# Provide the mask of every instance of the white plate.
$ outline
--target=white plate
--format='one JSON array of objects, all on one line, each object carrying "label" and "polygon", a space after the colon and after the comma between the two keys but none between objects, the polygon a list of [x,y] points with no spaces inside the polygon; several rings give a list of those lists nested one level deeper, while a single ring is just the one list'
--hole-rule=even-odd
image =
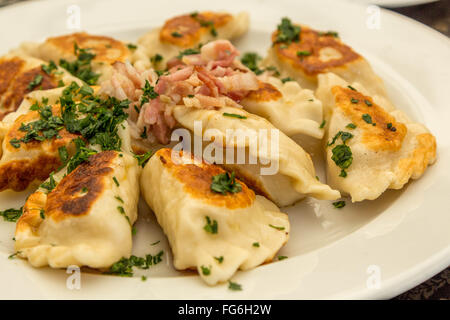
[{"label": "white plate", "polygon": [[[294,299],[301,298],[390,298],[418,284],[448,266],[450,261],[450,202],[447,197],[450,189],[450,145],[449,70],[450,43],[447,38],[416,22],[384,10],[379,13],[379,29],[369,28],[378,25],[365,7],[344,2],[328,1],[274,1],[254,0],[250,1],[228,0],[225,4],[209,1],[189,1],[181,0],[166,2],[127,0],[111,0],[89,1],[78,1],[80,9],[82,28],[92,33],[105,34],[132,41],[149,29],[159,25],[167,18],[179,13],[208,9],[223,9],[235,12],[242,10],[251,12],[251,32],[236,43],[242,51],[251,50],[263,53],[270,44],[269,35],[283,16],[289,16],[295,21],[304,23],[323,30],[338,30],[343,39],[368,58],[377,72],[383,77],[394,102],[412,117],[425,123],[437,137],[439,158],[420,180],[412,182],[403,191],[389,191],[378,200],[345,207],[342,211],[334,209],[330,202],[308,200],[287,209],[292,225],[291,240],[279,254],[288,255],[288,259],[263,266],[247,272],[240,272],[233,278],[245,288],[240,292],[229,291],[226,286],[208,287],[197,276],[172,270],[169,253],[164,255],[165,262],[147,271],[148,281],[142,282],[140,277],[126,278],[82,273],[81,290],[70,290],[65,286],[68,275],[63,270],[37,269],[31,267],[24,261],[6,259],[13,249],[14,224],[0,221],[0,298],[151,298],[203,299],[230,298]],[[32,2],[0,10],[0,28],[2,32],[1,53],[25,40],[41,40],[48,36],[71,32],[66,27],[67,13],[73,0]],[[167,243],[153,217],[143,204],[134,249],[135,254],[155,253],[163,248],[168,252]],[[0,208],[19,206],[24,196],[6,192],[0,194]],[[150,246],[155,240],[161,240],[161,244]],[[375,285],[378,278],[380,286]]]},{"label": "white plate", "polygon": [[440,1],[438,0],[348,0],[346,1],[351,1],[356,3],[360,3],[377,5],[391,8],[395,8],[413,6],[417,5],[430,3]]}]

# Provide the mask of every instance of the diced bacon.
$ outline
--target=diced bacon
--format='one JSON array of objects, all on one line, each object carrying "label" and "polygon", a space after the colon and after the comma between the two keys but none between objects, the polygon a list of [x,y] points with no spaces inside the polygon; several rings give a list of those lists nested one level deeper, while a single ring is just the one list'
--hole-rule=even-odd
[{"label": "diced bacon", "polygon": [[256,77],[253,73],[247,72],[249,73],[237,73],[233,75],[223,77],[219,80],[223,85],[226,91],[227,92],[242,91],[246,91],[257,90],[259,86],[258,81]]}]

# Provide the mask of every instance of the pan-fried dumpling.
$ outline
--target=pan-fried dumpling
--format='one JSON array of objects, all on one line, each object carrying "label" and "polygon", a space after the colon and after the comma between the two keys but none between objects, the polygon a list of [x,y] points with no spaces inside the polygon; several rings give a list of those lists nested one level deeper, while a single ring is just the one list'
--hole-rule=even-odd
[{"label": "pan-fried dumpling", "polygon": [[15,235],[15,248],[19,256],[26,259],[35,267],[49,266],[55,268],[61,268],[73,265],[95,268],[107,268],[122,258],[130,256],[132,247],[132,225],[137,217],[137,204],[139,196],[138,180],[140,169],[135,158],[126,152],[110,151],[103,151],[90,156],[88,160],[66,175],[64,169],[46,182],[46,188],[41,187],[28,198],[23,209],[23,214],[17,223]]},{"label": "pan-fried dumpling", "polygon": [[[221,164],[230,171],[235,171],[238,176],[250,186],[280,206],[290,205],[306,196],[310,196],[320,199],[332,200],[339,198],[340,193],[317,180],[313,163],[309,154],[304,151],[299,145],[277,129],[265,119],[247,112],[241,109],[230,107],[226,107],[211,109],[188,108],[184,106],[174,107],[173,115],[181,126],[188,129],[196,135],[201,136],[207,141],[215,141],[205,148],[213,149],[217,148],[221,154],[224,148],[227,154],[229,149],[235,149],[235,155],[241,154],[245,156],[243,160],[229,159],[224,155],[222,163],[211,150],[202,153],[207,161]],[[201,132],[195,128],[195,122],[201,125]],[[267,138],[261,138],[261,134]],[[250,159],[254,159],[253,164]]]},{"label": "pan-fried dumpling", "polygon": [[46,64],[44,61],[21,54],[8,54],[0,58],[0,121],[8,114],[15,111],[20,105],[25,95],[30,92],[36,90],[46,90],[67,85],[73,81],[79,81],[65,70],[54,65]]},{"label": "pan-fried dumpling", "polygon": [[331,110],[326,137],[327,182],[333,187],[351,196],[353,202],[367,199],[372,200],[378,198],[386,189],[401,189],[411,179],[417,179],[423,174],[427,167],[436,161],[436,144],[435,137],[423,125],[413,122],[401,110],[387,111],[373,99],[357,89],[361,86],[356,83],[349,86],[341,79],[337,79],[337,84],[333,84],[333,80],[336,76],[329,77],[324,74],[325,81],[319,81],[320,98],[327,104],[327,108]]},{"label": "pan-fried dumpling", "polygon": [[[47,131],[47,134],[52,135],[38,140],[34,138],[34,131],[27,128],[31,122],[41,121],[41,116],[38,110],[29,110],[32,105],[38,105],[45,109],[49,116],[54,117],[60,116],[61,112],[61,107],[56,102],[63,89],[59,88],[45,91],[34,91],[27,96],[17,111],[7,115],[0,124],[0,139],[2,142],[0,152],[0,191],[7,189],[11,189],[15,191],[20,191],[25,190],[32,182],[41,182],[47,179],[50,173],[59,168],[62,164],[59,152],[59,148],[66,147],[71,151],[73,148],[71,141],[79,136],[67,131],[56,118],[50,121],[55,130]],[[43,99],[48,99],[46,103],[42,103]]]},{"label": "pan-fried dumpling", "polygon": [[166,21],[163,27],[154,29],[141,37],[138,41],[139,46],[145,47],[147,55],[151,57],[154,69],[164,69],[168,61],[178,55],[182,51],[196,47],[200,44],[204,44],[215,39],[233,39],[238,37],[245,33],[248,29],[249,23],[249,17],[247,13],[243,12],[233,15],[227,13],[211,12],[206,12],[194,13],[177,16]]},{"label": "pan-fried dumpling", "polygon": [[357,82],[364,86],[371,95],[379,95],[387,99],[387,95],[383,81],[375,74],[367,60],[339,39],[336,32],[320,32],[303,25],[294,25],[288,18],[284,18],[272,36],[273,46],[269,49],[267,57],[264,62],[265,65],[273,65],[281,72],[282,77],[290,77],[298,81],[303,88],[315,89],[317,86],[317,76],[322,73],[332,72],[338,75],[348,82]]},{"label": "pan-fried dumpling", "polygon": [[109,78],[112,71],[111,66],[114,62],[119,61],[123,62],[128,61],[141,70],[150,67],[150,61],[144,50],[133,44],[127,44],[107,36],[93,35],[83,32],[47,38],[44,43],[24,43],[17,51],[22,52],[49,62],[53,61],[66,69],[74,75],[90,85],[101,83]]},{"label": "pan-fried dumpling", "polygon": [[259,89],[249,93],[240,103],[247,111],[265,118],[289,137],[301,134],[318,139],[322,139],[324,131],[321,127],[322,119],[322,104],[320,100],[316,99],[312,91],[308,89],[302,89],[297,82],[291,81],[286,81],[285,83],[274,77],[268,77],[261,79]]},{"label": "pan-fried dumpling", "polygon": [[[280,212],[276,206],[265,198],[258,196],[243,183],[219,167],[194,158],[188,153],[176,152],[164,147],[155,153],[144,168],[140,181],[145,200],[154,212],[169,241],[173,254],[175,268],[181,270],[195,268],[206,283],[210,285],[229,280],[238,269],[247,270],[272,260],[275,254],[288,240],[290,227],[287,215]],[[215,179],[227,184],[229,191],[221,190],[221,183],[216,181],[217,186],[211,186]]]}]

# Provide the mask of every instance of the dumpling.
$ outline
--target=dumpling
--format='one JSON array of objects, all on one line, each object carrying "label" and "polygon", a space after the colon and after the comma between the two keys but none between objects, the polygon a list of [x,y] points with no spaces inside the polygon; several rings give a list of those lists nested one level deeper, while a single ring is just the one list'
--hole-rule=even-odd
[{"label": "dumpling", "polygon": [[374,99],[358,90],[360,86],[357,82],[349,85],[334,75],[323,75],[319,80],[318,96],[331,111],[327,127],[326,141],[327,181],[331,187],[351,196],[353,202],[367,199],[372,200],[378,198],[386,189],[400,189],[411,179],[417,179],[423,174],[427,167],[436,161],[436,140],[426,127],[409,119],[402,111],[396,110],[389,112],[380,105]]},{"label": "dumpling", "polygon": [[139,46],[145,47],[147,55],[151,57],[154,69],[165,69],[167,62],[178,55],[181,51],[196,47],[200,44],[204,44],[212,40],[219,39],[233,39],[242,35],[248,30],[249,22],[249,17],[247,13],[243,12],[233,15],[227,13],[211,12],[194,12],[194,13],[177,16],[166,21],[164,25],[160,28],[155,29],[142,36],[138,41]]},{"label": "dumpling", "polygon": [[[164,148],[156,152],[145,166],[140,181],[144,198],[155,214],[168,239],[173,252],[175,268],[179,270],[195,268],[206,283],[210,285],[229,280],[238,269],[247,270],[272,260],[277,251],[288,241],[290,227],[287,215],[280,212],[276,206],[265,198],[256,195],[242,181],[236,180],[219,167],[194,158],[189,153],[177,152]],[[211,185],[214,179],[228,179],[232,191],[216,192]]]},{"label": "dumpling", "polygon": [[[235,171],[237,175],[250,186],[279,206],[285,206],[290,205],[306,196],[310,196],[320,199],[334,200],[340,197],[339,192],[320,182],[316,177],[314,165],[309,154],[304,151],[301,147],[263,118],[249,113],[241,109],[230,107],[207,109],[190,108],[183,106],[173,108],[173,115],[181,126],[188,129],[197,136],[201,136],[206,141],[213,141],[203,152],[204,159],[212,163],[222,164],[229,171]],[[233,158],[228,155],[229,149],[235,150]],[[243,160],[235,159],[239,154],[243,154]],[[183,136],[183,144],[189,138]],[[219,156],[215,152],[222,153],[222,161]],[[223,151],[228,154],[223,156]]]},{"label": "dumpling", "polygon": [[66,175],[64,170],[51,177],[47,184],[54,185],[53,189],[41,187],[27,199],[22,215],[17,223],[15,235],[15,249],[20,257],[28,259],[29,263],[36,267],[49,266],[55,268],[63,268],[71,265],[86,266],[93,268],[107,268],[122,258],[130,256],[132,247],[132,226],[137,217],[137,205],[139,197],[138,178],[141,170],[135,158],[126,152],[110,151],[103,151],[90,156],[88,160]]},{"label": "dumpling", "polygon": [[112,71],[111,65],[117,61],[123,62],[128,61],[141,70],[150,67],[149,57],[145,54],[144,50],[133,44],[127,44],[107,36],[93,35],[83,32],[48,38],[44,43],[25,43],[16,51],[25,53],[49,62],[53,61],[66,69],[74,75],[90,85],[99,84],[108,79]]},{"label": "dumpling", "polygon": [[[2,142],[0,152],[0,191],[7,189],[11,189],[15,191],[20,191],[25,190],[28,186],[34,182],[40,183],[48,178],[50,173],[58,169],[62,164],[58,149],[66,146],[69,150],[74,148],[70,142],[79,135],[70,133],[63,127],[55,129],[62,124],[55,122],[51,122],[55,128],[54,135],[49,139],[36,140],[32,138],[33,132],[27,131],[26,126],[33,122],[38,121],[42,118],[37,110],[30,110],[30,107],[36,102],[41,104],[42,98],[48,99],[47,106],[49,112],[51,111],[52,117],[61,115],[61,107],[56,102],[62,92],[62,88],[43,91],[34,91],[27,96],[17,111],[6,116],[0,124],[0,139]],[[20,141],[24,138],[26,142]]]},{"label": "dumpling", "polygon": [[[272,36],[272,45],[264,62],[264,65],[273,65],[281,72],[282,77],[290,77],[298,81],[302,88],[308,88],[314,90],[317,86],[317,75],[324,73],[331,72],[338,75],[348,82],[358,82],[366,88],[370,95],[379,95],[387,99],[387,94],[382,80],[375,74],[367,60],[347,45],[340,40],[336,32],[320,32],[303,25],[299,25],[293,24],[288,18],[284,18]],[[390,103],[388,99],[386,103]]]},{"label": "dumpling", "polygon": [[26,94],[35,90],[45,90],[59,87],[78,80],[63,69],[52,65],[47,65],[44,61],[21,54],[8,54],[0,58],[0,121],[9,113],[13,112],[18,108]]},{"label": "dumpling", "polygon": [[300,134],[318,139],[322,139],[324,132],[321,125],[323,119],[322,112],[322,104],[320,100],[316,99],[312,91],[308,89],[302,89],[297,82],[291,81],[283,82],[277,78],[268,76],[261,80],[259,89],[249,93],[240,103],[248,112],[258,115],[266,119],[285,134],[291,137]]}]

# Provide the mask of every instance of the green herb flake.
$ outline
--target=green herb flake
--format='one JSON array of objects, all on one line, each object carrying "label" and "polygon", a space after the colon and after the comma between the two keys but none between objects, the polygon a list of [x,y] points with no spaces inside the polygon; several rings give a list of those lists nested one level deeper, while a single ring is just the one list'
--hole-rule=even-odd
[{"label": "green herb flake", "polygon": [[260,245],[259,242],[255,242],[251,245],[254,247],[258,247],[259,249]]},{"label": "green herb flake", "polygon": [[119,196],[115,196],[115,199],[122,203],[124,203],[123,199]]},{"label": "green herb flake", "polygon": [[278,256],[278,260],[280,261],[289,258],[286,256]]},{"label": "green herb flake", "polygon": [[128,49],[132,50],[136,50],[137,49],[137,45],[136,45],[132,43],[128,43],[127,45]]},{"label": "green herb flake", "polygon": [[364,114],[363,113],[362,118],[366,123],[371,124],[372,124],[372,117],[368,114]]},{"label": "green herb flake", "polygon": [[150,58],[150,60],[152,63],[152,64],[156,65],[160,63],[163,59],[163,56],[157,53],[155,55]]},{"label": "green herb flake", "polygon": [[145,276],[141,276],[141,281],[145,282],[147,279],[147,277]]},{"label": "green herb flake", "polygon": [[32,90],[39,85],[40,85],[43,79],[43,76],[40,74],[36,74],[33,80],[29,82],[28,87],[27,85],[27,90]]},{"label": "green herb flake", "polygon": [[229,284],[228,289],[234,291],[242,291],[242,287],[241,284],[239,284],[235,282],[229,281]]},{"label": "green herb flake", "polygon": [[183,37],[183,35],[176,31],[174,32],[172,32],[171,35],[172,37],[179,38]]},{"label": "green herb flake", "polygon": [[95,85],[97,82],[100,75],[92,71],[91,63],[96,55],[90,52],[90,49],[83,49],[78,47],[77,43],[74,43],[74,53],[77,58],[74,62],[69,62],[64,59],[60,59],[59,65],[65,69],[74,76],[79,78],[85,82],[90,85]]},{"label": "green herb flake", "polygon": [[147,152],[141,155],[139,155],[135,154],[134,156],[138,161],[138,165],[140,165],[142,167],[146,166],[145,165],[148,161],[152,155],[154,153],[151,151],[147,151]]},{"label": "green herb flake", "polygon": [[365,99],[364,101],[367,106],[371,107],[373,105],[371,101],[370,103],[370,101]]},{"label": "green herb flake", "polygon": [[269,226],[277,230],[281,231],[285,230],[285,227],[281,226],[275,226],[271,224],[269,224]]},{"label": "green herb flake", "polygon": [[332,149],[332,155],[331,159],[335,162],[336,165],[342,169],[346,169],[352,164],[353,158],[351,150],[347,145],[343,144],[342,145],[338,145]]},{"label": "green herb flake", "polygon": [[113,178],[112,178],[117,187],[121,186],[120,185],[116,177],[114,175]]},{"label": "green herb flake", "polygon": [[22,207],[18,209],[11,208],[1,211],[0,212],[0,216],[3,217],[4,221],[11,222],[17,222],[17,221],[21,216],[23,213],[23,207]]},{"label": "green herb flake", "polygon": [[52,75],[53,71],[57,69],[57,67],[54,61],[52,60],[51,60],[48,65],[43,64],[42,63],[41,68],[46,74],[51,75]]},{"label": "green herb flake", "polygon": [[356,124],[351,123],[347,124],[346,128],[353,129],[354,129],[358,126],[354,125]]},{"label": "green herb flake", "polygon": [[338,32],[334,31],[328,31],[324,32],[320,32],[319,35],[320,36],[329,36],[333,37],[338,38],[339,36]]},{"label": "green herb flake", "polygon": [[350,85],[347,86],[347,87],[352,90],[355,91],[357,91],[355,88]]},{"label": "green herb flake", "polygon": [[238,114],[230,113],[223,113],[223,116],[230,117],[232,117],[240,119],[248,119],[246,118],[248,117],[244,116]]},{"label": "green herb flake", "polygon": [[390,131],[395,132],[397,130],[396,127],[393,126],[392,123],[387,123],[387,127]]},{"label": "green herb flake", "polygon": [[301,58],[311,55],[311,52],[309,51],[297,51],[296,55]]},{"label": "green herb flake", "polygon": [[212,182],[210,187],[213,192],[220,193],[225,196],[228,192],[231,193],[237,193],[241,191],[242,191],[242,187],[237,181],[236,183],[235,174],[234,170],[231,174],[231,175],[227,172],[216,175],[212,177]]},{"label": "green herb flake", "polygon": [[113,264],[110,268],[105,274],[130,277],[133,276],[133,267],[145,270],[161,262],[162,260],[163,251],[161,251],[155,255],[148,254],[144,257],[138,257],[133,255],[128,258],[123,258]]},{"label": "green herb flake", "polygon": [[346,203],[345,201],[335,201],[337,202],[333,202],[333,206],[338,209],[345,207]]},{"label": "green herb flake", "polygon": [[53,174],[55,173],[51,172],[48,181],[45,182],[40,185],[40,188],[47,190],[46,192],[47,194],[51,192],[56,186],[56,181],[54,179]]},{"label": "green herb flake", "polygon": [[275,43],[286,43],[290,44],[292,42],[297,42],[301,39],[300,38],[301,27],[293,24],[292,23],[290,19],[286,17],[282,18],[281,22],[277,27],[277,34],[276,38]]},{"label": "green herb flake", "polygon": [[15,148],[20,148],[20,140],[16,139],[18,138],[14,138],[10,140],[9,143]]},{"label": "green herb flake", "polygon": [[205,276],[209,276],[211,273],[211,267],[209,267],[209,268],[202,265],[201,268],[202,274]]},{"label": "green herb flake", "polygon": [[222,256],[218,257],[214,257],[214,258],[219,264],[223,263],[224,259],[224,257]]},{"label": "green herb flake", "polygon": [[354,98],[351,98],[351,103],[356,104],[360,101],[359,100]]},{"label": "green herb flake", "polygon": [[295,80],[289,77],[288,77],[281,79],[282,83],[290,82],[291,81],[295,81]]},{"label": "green herb flake", "polygon": [[44,209],[40,209],[40,218],[44,220],[45,218],[45,210]]},{"label": "green herb flake", "polygon": [[215,220],[211,221],[210,217],[208,216],[205,217],[206,221],[206,224],[203,229],[207,232],[213,234],[217,234],[218,232],[218,222]]},{"label": "green herb flake", "polygon": [[323,129],[326,124],[326,120],[323,120],[319,127],[321,129]]}]

